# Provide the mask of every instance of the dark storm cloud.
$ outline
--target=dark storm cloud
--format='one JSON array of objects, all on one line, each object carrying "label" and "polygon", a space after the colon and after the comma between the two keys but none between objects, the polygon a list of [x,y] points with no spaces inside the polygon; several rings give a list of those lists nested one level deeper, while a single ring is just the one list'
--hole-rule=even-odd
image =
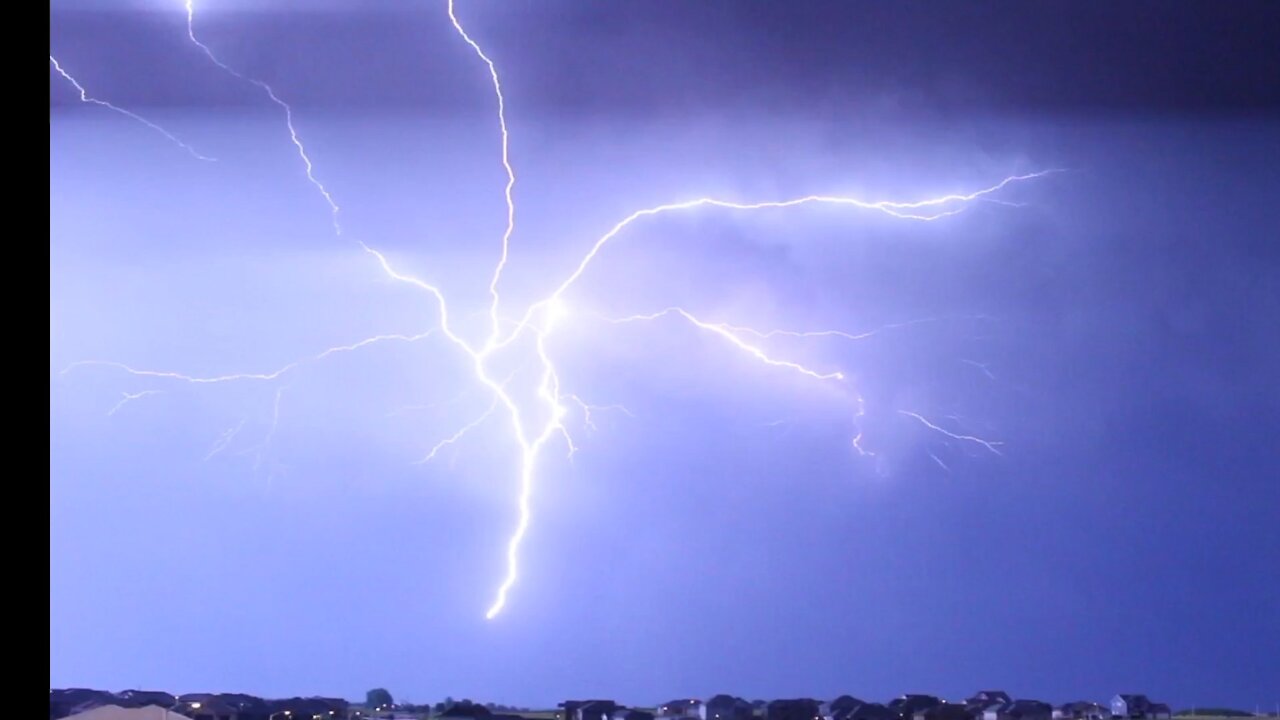
[{"label": "dark storm cloud", "polygon": [[[1280,110],[1280,4],[1258,0],[1235,2],[1067,2],[845,2],[567,3],[462,3],[459,8],[500,63],[505,59],[504,77],[523,110],[636,115],[671,114],[723,104],[800,106],[819,112],[847,106],[850,98],[887,97],[916,111],[988,110],[1042,113],[1254,113]],[[305,12],[239,5],[223,10],[215,3],[198,12],[199,33],[237,66],[265,80],[287,83],[289,99],[300,106],[436,108],[446,111],[490,101],[473,83],[475,71],[431,3],[364,5]],[[253,93],[217,76],[185,40],[185,15],[176,1],[172,9],[128,12],[54,5],[51,48],[96,91],[123,105],[219,106],[259,102]],[[71,94],[54,89],[51,103],[74,102]]]}]

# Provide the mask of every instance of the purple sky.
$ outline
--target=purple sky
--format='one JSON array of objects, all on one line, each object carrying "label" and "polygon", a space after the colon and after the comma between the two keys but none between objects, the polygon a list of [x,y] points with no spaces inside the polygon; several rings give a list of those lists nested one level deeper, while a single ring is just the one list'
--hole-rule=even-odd
[{"label": "purple sky", "polygon": [[[1278,378],[1280,136],[1275,4],[1251,3],[641,3],[461,3],[458,15],[497,64],[506,92],[518,217],[504,289],[514,308],[546,292],[596,238],[635,209],[707,195],[755,201],[818,193],[911,199],[983,187],[1013,173],[1066,168],[943,221],[916,223],[830,206],[747,215],[707,209],[638,223],[605,252],[568,299],[574,313],[552,343],[568,393],[628,409],[569,419],[580,451],[568,462],[561,443],[540,462],[521,579],[501,617],[484,621],[515,519],[516,457],[504,420],[495,419],[422,466],[413,462],[490,405],[462,358],[438,338],[334,356],[272,381],[197,386],[69,363],[91,359],[199,375],[270,371],[322,350],[380,333],[422,333],[437,324],[431,299],[387,278],[354,241],[365,241],[444,289],[465,328],[481,320],[505,219],[493,98],[484,67],[452,30],[443,2],[257,10],[198,5],[197,33],[227,64],[269,83],[289,102],[318,176],[342,207],[343,237],[334,237],[327,206],[307,180],[278,110],[255,88],[223,73],[188,41],[182,5],[54,3],[50,52],[95,96],[144,116],[218,162],[202,163],[136,121],[87,104],[51,68],[51,685],[357,696],[377,685],[416,703],[452,697],[539,706],[580,695],[644,704],[684,695],[888,697],[917,690],[957,698],[985,686],[1056,702],[1138,691],[1174,705],[1272,706],[1280,657]],[[774,352],[825,369],[844,369],[867,403],[856,427],[848,394],[755,363],[720,339],[676,322],[614,326],[594,318],[652,312],[677,304],[734,324],[857,332],[922,319],[862,341],[776,341]],[[1002,440],[1001,457],[927,431],[899,411],[918,411],[959,432]],[[858,457],[849,440],[860,427],[875,458]]]}]

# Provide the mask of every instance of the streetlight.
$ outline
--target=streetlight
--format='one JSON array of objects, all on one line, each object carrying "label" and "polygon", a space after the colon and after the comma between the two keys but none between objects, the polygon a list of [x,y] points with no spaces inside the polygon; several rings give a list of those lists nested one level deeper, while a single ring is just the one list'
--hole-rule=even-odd
[{"label": "streetlight", "polygon": [[277,716],[292,717],[292,710],[285,710],[274,713],[269,716],[268,720],[274,720]]}]

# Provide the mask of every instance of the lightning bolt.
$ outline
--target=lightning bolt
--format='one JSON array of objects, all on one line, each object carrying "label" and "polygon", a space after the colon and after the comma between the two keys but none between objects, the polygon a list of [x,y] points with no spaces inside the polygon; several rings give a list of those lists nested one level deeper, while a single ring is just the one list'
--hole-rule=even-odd
[{"label": "lightning bolt", "polygon": [[[385,254],[361,241],[356,241],[386,277],[426,294],[439,317],[435,331],[469,359],[475,381],[492,395],[490,409],[450,437],[436,444],[421,462],[430,461],[440,449],[459,440],[499,410],[505,411],[514,443],[519,449],[516,497],[517,521],[505,545],[505,572],[484,615],[491,620],[501,613],[520,574],[520,552],[532,520],[531,504],[541,453],[558,434],[564,438],[572,455],[575,445],[564,423],[571,402],[583,409],[584,426],[593,429],[589,406],[577,396],[563,392],[560,375],[550,351],[549,340],[568,313],[567,295],[609,244],[640,221],[668,214],[702,211],[761,212],[825,205],[878,213],[906,221],[932,222],[956,215],[977,202],[1007,203],[993,196],[1013,184],[1038,179],[1060,170],[1050,170],[1010,176],[979,190],[910,201],[865,199],[835,195],[813,195],[751,202],[704,197],[639,209],[621,219],[596,239],[564,277],[547,295],[529,305],[517,321],[502,317],[499,284],[508,261],[516,214],[513,193],[516,175],[510,161],[506,104],[496,64],[464,28],[455,11],[454,0],[447,0],[448,16],[455,30],[488,70],[496,99],[502,163],[507,178],[504,193],[507,221],[501,240],[501,253],[489,281],[488,335],[479,345],[466,340],[456,329],[446,297],[437,284],[397,269]],[[840,337],[856,341],[878,332],[855,334],[837,330],[802,331],[757,329],[704,320],[685,309],[673,306],[652,314],[620,318],[609,322],[628,323],[677,318],[717,338],[764,365],[822,382],[847,386],[844,371],[819,369],[774,355],[756,342],[775,337]],[[376,336],[351,345],[332,348],[269,373],[246,373],[201,377],[182,373],[141,370],[119,363],[88,360],[75,365],[107,365],[135,375],[203,385],[246,380],[273,381],[305,363],[386,340],[416,341],[430,333]],[[537,369],[533,405],[519,403],[509,386],[512,378],[498,379],[491,364],[500,352],[522,341],[529,342]],[[312,164],[293,126],[291,109],[263,82],[246,77],[220,61],[195,35],[193,1],[187,0],[188,38],[222,69],[263,89],[285,112],[291,139],[307,169],[307,177],[329,203],[336,233],[341,233],[336,202],[314,176]],[[977,443],[999,456],[998,442],[952,433],[913,412],[900,411],[949,438]],[[279,421],[281,387],[276,394],[271,429],[259,451],[270,444]],[[864,415],[864,399],[856,394],[855,426]],[[867,455],[860,428],[852,443],[857,452]]]},{"label": "lightning bolt", "polygon": [[926,451],[930,458],[945,471],[950,472],[950,468],[939,458],[931,451]]},{"label": "lightning bolt", "polygon": [[[885,213],[896,218],[929,222],[961,212],[966,204],[1016,182],[1042,178],[1053,170],[1008,177],[992,186],[964,194],[954,194],[916,201],[867,201],[852,197],[811,195],[790,200],[744,203],[708,198],[657,206],[634,212],[597,239],[575,269],[549,295],[531,305],[511,332],[503,337],[497,324],[485,345],[477,349],[452,330],[446,297],[436,285],[396,270],[385,255],[361,242],[365,251],[375,257],[387,277],[415,287],[431,295],[437,304],[443,334],[472,359],[476,379],[492,391],[511,414],[515,439],[521,450],[518,497],[519,519],[507,545],[507,572],[485,617],[491,620],[501,612],[519,574],[519,551],[531,520],[530,503],[536,465],[543,447],[556,434],[561,434],[574,448],[562,421],[566,411],[556,368],[547,353],[546,341],[553,328],[555,319],[565,314],[564,294],[584,274],[603,247],[636,220],[669,212],[706,207],[752,210],[787,208],[813,203],[826,203]],[[544,370],[536,394],[546,405],[547,419],[535,433],[526,430],[522,412],[503,384],[495,382],[486,368],[486,361],[497,351],[512,344],[527,331],[535,336],[537,356]],[[772,357],[765,350],[744,340],[731,326],[704,321],[683,308],[673,307],[651,314],[618,319],[620,323],[653,320],[675,313],[698,328],[719,336],[762,363],[800,373],[816,380],[842,381],[846,375],[840,371],[822,372],[792,361]],[[861,454],[870,454],[861,447],[861,432],[852,442]],[[981,442],[996,453],[993,443],[967,437],[961,438]],[[959,203],[963,205],[949,209],[937,209]],[[824,331],[856,338],[852,334]],[[762,331],[754,331],[754,335],[768,335]]]},{"label": "lightning bolt", "polygon": [[185,5],[187,16],[187,33],[189,40],[199,48],[219,68],[237,78],[256,86],[265,92],[269,99],[283,110],[291,141],[304,165],[307,179],[318,191],[330,208],[332,224],[336,235],[341,235],[342,231],[339,221],[339,208],[328,189],[315,177],[313,164],[294,126],[292,107],[277,96],[274,90],[266,83],[242,74],[220,60],[209,47],[196,38],[194,27],[194,0],[186,0]]},{"label": "lightning bolt", "polygon": [[430,449],[427,455],[417,462],[417,464],[424,464],[432,460],[440,450],[458,441],[469,432],[480,425],[490,417],[498,407],[498,402],[496,398],[486,411],[476,419],[464,426],[451,436],[439,442]]},{"label": "lightning bolt", "polygon": [[865,401],[861,396],[857,396],[856,399],[857,408],[853,419],[857,431],[852,441],[852,445],[855,450],[860,456],[865,457],[875,456],[875,453],[866,449],[862,445],[863,439],[863,432],[861,426],[861,420],[865,415]]},{"label": "lightning bolt", "polygon": [[576,395],[566,395],[565,399],[574,403],[580,407],[583,415],[583,426],[589,430],[594,432],[598,429],[592,418],[592,411],[613,410],[619,411],[633,419],[636,417],[631,411],[621,404],[614,404],[602,406],[598,406],[589,404]]},{"label": "lightning bolt", "polygon": [[107,415],[112,416],[124,406],[132,401],[146,396],[160,393],[162,391],[154,390],[146,390],[136,393],[122,393],[123,397],[119,402],[108,411]]},{"label": "lightning bolt", "polygon": [[[670,307],[656,313],[645,315],[635,315],[610,321],[618,324],[641,321],[650,321],[673,314],[683,318],[696,327],[722,337],[741,350],[767,365],[789,369],[818,380],[842,380],[845,376],[841,371],[821,372],[791,361],[775,359],[758,346],[749,343],[741,339],[735,330],[741,330],[722,323],[714,323],[701,320],[686,310],[676,307]],[[751,333],[761,336],[766,333],[752,330]]]},{"label": "lightning bolt", "polygon": [[973,360],[965,359],[960,359],[961,363],[967,364],[977,368],[989,379],[994,382],[997,378],[990,370],[987,364],[981,363]]},{"label": "lightning bolt", "polygon": [[79,93],[80,100],[84,103],[97,105],[107,108],[132,119],[161,134],[170,141],[190,154],[197,159],[211,162],[216,160],[203,155],[162,127],[143,117],[132,112],[105,101],[89,96],[87,90],[72,76],[64,70],[56,58],[50,54],[49,59],[56,72],[73,85]]},{"label": "lightning bolt", "polygon": [[619,222],[595,242],[574,271],[546,298],[532,305],[519,325],[523,327],[535,313],[545,306],[560,300],[566,291],[583,275],[605,246],[626,228],[641,219],[673,212],[708,207],[745,211],[789,208],[812,204],[838,205],[879,212],[901,219],[931,222],[963,212],[968,203],[1004,189],[1011,184],[1040,178],[1062,171],[1057,168],[1032,173],[1010,176],[991,186],[965,194],[956,193],[915,201],[869,201],[853,197],[820,195],[811,195],[785,200],[775,200],[747,203],[707,197],[656,206],[636,211]]},{"label": "lightning bolt", "polygon": [[178,372],[138,369],[122,363],[112,361],[92,360],[76,361],[60,372],[64,375],[79,367],[90,366],[102,366],[116,368],[135,376],[175,380],[198,385],[223,383],[248,380],[261,381],[273,381],[306,364],[318,361],[338,353],[351,352],[374,344],[393,340],[407,342],[416,342],[430,337],[435,331],[429,330],[416,335],[390,334],[369,337],[352,344],[331,347],[307,358],[289,363],[274,371],[263,373],[238,373],[208,376],[196,376]]},{"label": "lightning bolt", "polygon": [[995,455],[1003,455],[996,447],[1004,443],[997,441],[989,441],[976,436],[953,433],[939,426],[917,413],[906,410],[898,410],[899,413],[915,419],[928,428],[953,439],[977,444],[983,447]]},{"label": "lightning bolt", "polygon": [[509,160],[509,137],[505,112],[505,102],[498,73],[495,64],[484,52],[477,42],[470,37],[455,14],[454,0],[448,0],[447,10],[451,21],[456,31],[488,68],[497,102],[497,111],[501,137],[501,160],[507,176],[507,181],[504,192],[507,212],[507,223],[502,239],[502,252],[490,282],[489,291],[492,299],[490,313],[493,338],[501,332],[498,312],[500,300],[497,288],[502,272],[508,260],[510,239],[514,229],[515,209],[512,194],[515,182],[515,174]]},{"label": "lightning bolt", "polygon": [[804,338],[837,337],[853,341],[859,341],[876,336],[888,330],[906,328],[922,324],[938,322],[938,318],[922,318],[903,322],[885,324],[880,327],[858,333],[853,333],[837,330],[797,331],[778,329],[763,331],[748,327],[732,326],[725,327],[738,334],[749,334],[763,340],[781,336],[785,337]]},{"label": "lightning bolt", "polygon": [[[261,466],[264,456],[269,449],[277,431],[279,423],[281,402],[285,387],[278,387],[275,394],[271,422],[265,437],[259,445],[245,450],[241,454],[255,453],[254,469],[256,470]],[[268,484],[274,474],[274,468],[268,477]]]},{"label": "lightning bolt", "polygon": [[219,454],[227,448],[245,424],[246,420],[242,419],[237,425],[230,428],[222,433],[208,453],[203,459],[207,461]]}]

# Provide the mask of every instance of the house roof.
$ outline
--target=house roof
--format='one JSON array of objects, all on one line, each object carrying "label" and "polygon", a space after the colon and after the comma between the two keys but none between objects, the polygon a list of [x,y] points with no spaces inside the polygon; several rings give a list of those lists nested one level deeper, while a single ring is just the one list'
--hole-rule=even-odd
[{"label": "house roof", "polygon": [[829,705],[832,710],[845,709],[852,709],[864,704],[864,701],[850,695],[846,694],[838,697],[831,701]]},{"label": "house roof", "polygon": [[191,707],[198,702],[201,710],[214,710],[220,714],[234,714],[246,712],[260,714],[268,712],[269,706],[267,702],[259,697],[238,693],[188,693],[178,697],[175,703]]},{"label": "house roof", "polygon": [[913,713],[919,710],[939,705],[941,704],[941,700],[935,696],[919,694],[906,694],[892,700],[888,707],[893,710],[900,713]]},{"label": "house roof", "polygon": [[778,709],[789,706],[793,707],[800,706],[805,707],[807,712],[811,710],[816,713],[821,705],[817,700],[806,698],[798,698],[794,699],[779,699],[769,702],[767,707],[771,713]]},{"label": "house roof", "polygon": [[161,691],[152,691],[133,689],[121,691],[115,694],[119,697],[130,701],[161,705],[168,707],[172,706],[176,700],[175,696],[169,693]]},{"label": "house roof", "polygon": [[884,705],[879,703],[863,703],[852,709],[848,716],[849,720],[874,720],[887,718],[894,715],[893,711]]},{"label": "house roof", "polygon": [[98,707],[68,716],[67,720],[188,720],[185,716],[172,712],[165,708],[154,705],[143,707],[128,708],[117,705],[103,705]]},{"label": "house roof", "polygon": [[115,698],[113,694],[105,691],[82,688],[70,688],[66,689],[50,689],[50,699],[55,701],[76,703],[96,699],[109,700]]},{"label": "house roof", "polygon": [[1007,714],[1017,717],[1024,715],[1045,714],[1052,712],[1052,705],[1041,701],[1028,699],[1019,699],[1007,704],[1004,710]]},{"label": "house roof", "polygon": [[968,711],[964,705],[957,703],[947,703],[939,701],[938,703],[921,707],[915,710],[913,714],[916,717],[933,718],[956,718],[968,716]]}]

